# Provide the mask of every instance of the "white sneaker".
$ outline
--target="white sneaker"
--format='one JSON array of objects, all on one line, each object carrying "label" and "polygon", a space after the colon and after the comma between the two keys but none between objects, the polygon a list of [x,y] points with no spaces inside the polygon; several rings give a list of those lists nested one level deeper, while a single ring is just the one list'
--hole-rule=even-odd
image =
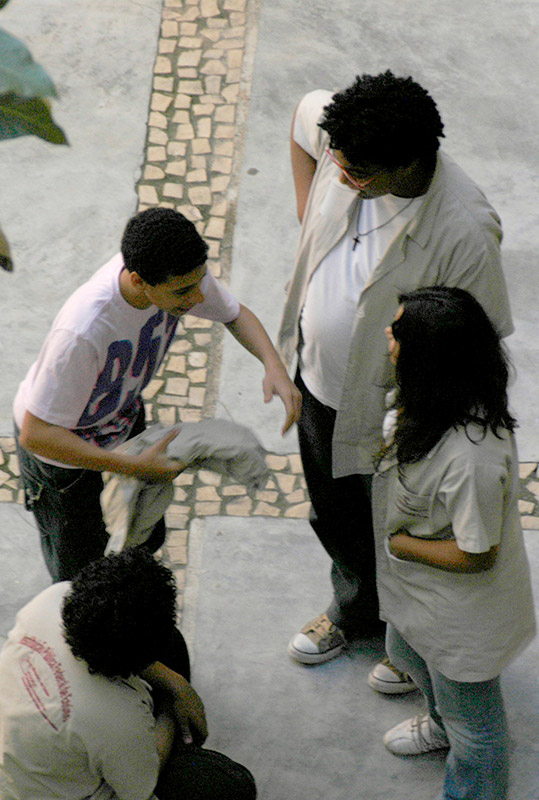
[{"label": "white sneaker", "polygon": [[411,677],[406,673],[400,672],[390,661],[388,657],[384,657],[371,671],[368,676],[368,683],[371,688],[378,692],[386,694],[403,694],[413,691],[417,688]]},{"label": "white sneaker", "polygon": [[431,718],[429,714],[424,714],[404,721],[387,732],[383,738],[383,742],[387,749],[394,754],[404,756],[417,755],[441,749],[447,749],[450,745],[444,730],[437,725]]}]

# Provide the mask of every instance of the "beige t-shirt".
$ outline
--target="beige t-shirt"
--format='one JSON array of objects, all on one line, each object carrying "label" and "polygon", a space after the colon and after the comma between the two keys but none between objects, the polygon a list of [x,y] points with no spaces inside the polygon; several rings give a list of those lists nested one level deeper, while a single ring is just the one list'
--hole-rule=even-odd
[{"label": "beige t-shirt", "polygon": [[64,640],[60,612],[63,599],[70,586],[69,581],[55,584],[42,592],[18,613],[15,625],[0,655],[0,742],[1,748],[0,797],[4,800],[110,800],[149,800],[157,782],[159,767],[151,696],[148,685],[138,677],[111,680],[99,675],[90,674],[84,662],[76,659]]},{"label": "beige t-shirt", "polygon": [[[382,464],[373,484],[373,505],[377,558],[377,579],[382,618],[392,623],[423,659],[453,681],[475,682],[493,678],[531,641],[536,630],[529,571],[518,510],[518,461],[513,437],[506,433],[499,438],[490,432],[482,439],[481,429],[470,424],[467,435],[463,428],[449,431],[421,462],[399,466],[393,461]],[[454,538],[460,549],[472,553],[487,552],[492,546],[500,545],[493,569],[473,574],[454,573],[396,558],[388,549],[388,535],[402,528],[420,538]]]}]

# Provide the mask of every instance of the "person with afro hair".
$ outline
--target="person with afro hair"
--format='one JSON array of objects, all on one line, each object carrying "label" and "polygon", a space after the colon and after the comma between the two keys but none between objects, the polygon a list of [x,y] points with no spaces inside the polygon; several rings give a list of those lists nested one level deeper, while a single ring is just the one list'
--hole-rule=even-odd
[{"label": "person with afro hair", "polygon": [[[317,665],[337,656],[349,643],[381,634],[376,583],[370,495],[375,456],[380,450],[385,396],[393,377],[385,345],[384,328],[390,324],[399,305],[398,294],[421,286],[444,285],[465,288],[480,301],[501,337],[512,333],[511,315],[500,257],[501,225],[498,216],[477,186],[439,146],[445,130],[436,104],[428,92],[411,77],[399,77],[389,70],[382,73],[358,75],[352,85],[338,93],[318,89],[302,97],[295,111],[291,136],[291,157],[301,231],[294,274],[290,282],[279,335],[279,349],[287,365],[298,355],[296,381],[304,402],[298,428],[301,457],[312,506],[310,523],[331,559],[333,597],[327,610],[310,621],[289,643],[288,652],[296,661]],[[415,689],[414,683],[386,659],[373,667],[368,684],[379,691],[395,695]]]},{"label": "person with afro hair", "polygon": [[[145,429],[142,391],[154,377],[174,337],[180,316],[187,314],[222,323],[246,349],[262,362],[264,368],[263,391],[265,403],[278,394],[286,409],[283,434],[298,420],[301,398],[260,321],[213,277],[206,265],[208,247],[192,223],[174,209],[149,208],[130,219],[123,234],[121,250],[67,300],[55,320],[39,356],[20,385],[14,403],[15,431],[26,505],[36,516],[46,565],[54,581],[71,580],[83,566],[104,553],[108,538],[100,506],[103,471],[119,473],[144,480],[169,482],[179,474],[183,465],[167,457],[166,448],[174,432],[136,456],[118,451],[114,447]],[[146,545],[153,553],[162,545],[166,533],[164,521],[160,519]]]},{"label": "person with afro hair", "polygon": [[185,642],[176,627],[176,587],[173,574],[147,551],[134,548],[93,561],[70,582],[54,583],[18,612],[15,625],[0,655],[0,796],[5,800],[32,798],[87,800],[178,800],[256,800],[256,787],[249,770],[220,753],[200,747],[207,736],[204,705],[190,684],[189,658]]}]

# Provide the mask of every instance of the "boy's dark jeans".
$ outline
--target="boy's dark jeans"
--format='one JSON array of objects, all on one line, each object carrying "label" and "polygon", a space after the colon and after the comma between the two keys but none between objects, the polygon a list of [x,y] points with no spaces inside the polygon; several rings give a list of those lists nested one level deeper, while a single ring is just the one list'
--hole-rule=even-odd
[{"label": "boy's dark jeans", "polygon": [[[42,550],[47,568],[54,582],[70,580],[87,564],[103,555],[108,539],[100,504],[100,496],[103,486],[102,473],[92,470],[63,468],[45,463],[20,446],[18,432],[15,427],[15,436],[21,476],[25,494],[25,507],[34,514],[40,533]],[[142,545],[154,553],[163,543],[167,532],[162,518],[156,525],[150,539]],[[135,422],[129,438],[138,434],[145,428],[143,409]]]}]

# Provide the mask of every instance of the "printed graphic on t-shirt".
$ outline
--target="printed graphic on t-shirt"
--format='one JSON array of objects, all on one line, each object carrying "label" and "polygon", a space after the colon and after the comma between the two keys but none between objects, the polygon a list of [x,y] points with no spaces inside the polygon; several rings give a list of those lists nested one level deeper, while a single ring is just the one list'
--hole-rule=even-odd
[{"label": "printed graphic on t-shirt", "polygon": [[142,407],[142,400],[140,396],[134,399],[129,407],[124,404],[110,422],[81,429],[76,429],[73,432],[86,441],[90,441],[103,448],[113,447],[115,443],[121,443],[130,432]]},{"label": "printed graphic on t-shirt", "polygon": [[21,645],[28,648],[28,652],[20,662],[22,683],[30,698],[38,711],[44,719],[54,730],[58,730],[60,725],[68,720],[71,712],[71,691],[61,665],[58,661],[54,649],[32,636],[24,636],[20,641]]},{"label": "printed graphic on t-shirt", "polygon": [[100,446],[107,447],[129,432],[141,406],[141,393],[156,372],[176,331],[178,318],[159,309],[146,323],[141,330],[136,353],[130,340],[116,340],[109,345],[106,362],[97,380],[87,405],[80,418],[74,431],[82,438],[94,441]]}]

